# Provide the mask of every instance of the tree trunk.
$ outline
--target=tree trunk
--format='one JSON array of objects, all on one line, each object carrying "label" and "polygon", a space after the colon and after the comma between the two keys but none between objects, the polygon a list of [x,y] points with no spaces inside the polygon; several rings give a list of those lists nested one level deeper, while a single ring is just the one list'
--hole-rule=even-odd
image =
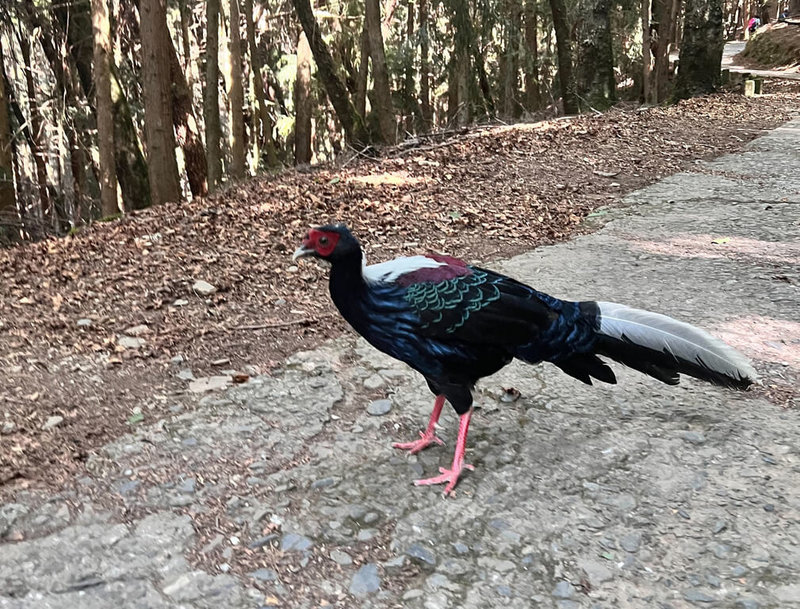
[{"label": "tree trunk", "polygon": [[414,30],[414,21],[415,13],[413,0],[408,0],[407,11],[405,47],[406,51],[403,86],[403,108],[405,117],[404,126],[405,132],[409,134],[413,133],[415,122],[415,115],[419,114],[416,100],[414,74],[415,52],[415,45],[413,44]]},{"label": "tree trunk", "polygon": [[385,55],[383,38],[381,30],[380,5],[378,0],[365,0],[365,26],[368,32],[374,85],[373,111],[376,115],[378,122],[383,143],[392,144],[396,141],[396,123],[392,104],[391,93]]},{"label": "tree trunk", "polygon": [[175,47],[170,37],[169,41],[170,51],[170,78],[172,85],[172,114],[177,143],[183,151],[185,166],[190,189],[193,197],[200,197],[208,195],[208,185],[207,162],[205,151],[193,106],[193,97],[180,63]]},{"label": "tree trunk", "polygon": [[[253,74],[253,81],[258,108],[258,121],[259,127],[256,132],[256,138],[260,135],[260,139],[265,149],[268,167],[274,168],[280,165],[277,155],[273,134],[273,122],[267,104],[267,93],[262,75],[262,64],[256,43],[253,9],[253,0],[244,0],[248,44],[250,56],[250,62]],[[256,159],[257,167],[259,159]]]},{"label": "tree trunk", "polygon": [[165,0],[141,0],[142,81],[145,113],[145,132],[147,144],[147,159],[150,177],[150,191],[153,204],[181,201],[181,192],[175,153],[175,141],[172,117],[172,99],[170,75],[170,59],[171,51],[166,19]]},{"label": "tree trunk", "polygon": [[508,0],[508,17],[506,30],[505,67],[503,83],[503,115],[507,117],[519,117],[519,100],[518,83],[520,37],[522,26],[522,7],[519,0]]},{"label": "tree trunk", "polygon": [[110,59],[112,53],[109,15],[106,0],[92,0],[91,5],[94,40],[94,71],[99,161],[99,178],[101,190],[101,216],[106,217],[112,216],[120,212],[117,197],[117,184],[114,153],[114,125],[111,92],[111,82]]},{"label": "tree trunk", "polygon": [[339,78],[333,58],[320,30],[312,11],[310,0],[292,0],[296,13],[308,40],[318,71],[319,76],[344,131],[347,142],[358,145],[364,145],[368,143],[369,139],[362,116],[357,113],[343,81]]},{"label": "tree trunk", "polygon": [[10,117],[10,109],[9,98],[6,88],[3,57],[2,40],[0,40],[0,243],[14,240],[14,230],[5,227],[17,219],[16,196],[13,175],[13,145]]},{"label": "tree trunk", "polygon": [[311,139],[312,131],[311,80],[311,69],[312,53],[305,32],[301,32],[299,38],[297,46],[297,72],[295,84],[295,165],[310,164],[312,157]]},{"label": "tree trunk", "polygon": [[454,49],[451,62],[451,81],[449,85],[448,115],[456,125],[463,126],[470,123],[472,116],[472,109],[470,85],[472,75],[471,71],[470,60],[472,44],[472,29],[469,8],[466,0],[451,0],[450,4],[452,15],[451,27],[454,38]]},{"label": "tree trunk", "polygon": [[652,0],[641,0],[641,17],[642,39],[642,92],[641,99],[646,104],[654,103],[651,90],[651,64],[652,62],[650,30],[650,9]]},{"label": "tree trunk", "polygon": [[577,114],[579,110],[575,90],[575,86],[572,71],[572,65],[569,30],[564,0],[549,0],[555,30],[558,61],[558,73],[562,97],[563,111],[566,115]]},{"label": "tree trunk", "polygon": [[585,5],[584,16],[578,34],[579,46],[578,53],[579,59],[576,63],[577,71],[577,89],[582,102],[596,109],[606,109],[616,101],[616,89],[610,20],[611,0],[590,0]]},{"label": "tree trunk", "polygon": [[430,45],[428,23],[428,0],[419,0],[419,27],[420,49],[420,98],[421,116],[421,131],[426,132],[431,131],[433,124],[433,115],[430,94],[430,64],[429,59],[430,53],[429,49]]},{"label": "tree trunk", "polygon": [[192,48],[190,31],[192,14],[190,9],[187,5],[187,0],[179,0],[178,4],[180,17],[181,31],[181,37],[183,56],[182,70],[189,89],[191,91],[194,80],[192,56]]},{"label": "tree trunk", "polygon": [[32,151],[36,171],[42,218],[48,218],[51,213],[51,208],[47,182],[47,166],[46,162],[47,148],[44,142],[46,136],[44,132],[44,123],[36,97],[36,90],[33,75],[34,67],[32,61],[30,43],[27,32],[20,32],[18,40],[24,64],[24,75],[28,100],[32,138]]},{"label": "tree trunk", "polygon": [[354,100],[355,109],[359,116],[366,116],[366,103],[368,83],[370,49],[369,36],[366,26],[363,27],[360,39],[360,61],[355,90],[355,102]]},{"label": "tree trunk", "polygon": [[220,0],[207,0],[206,80],[204,95],[204,117],[206,141],[209,191],[214,191],[221,181],[222,173],[221,150],[221,129],[219,107],[219,30]]},{"label": "tree trunk", "polygon": [[524,12],[525,56],[524,66],[525,82],[525,108],[530,112],[535,112],[539,110],[541,105],[541,100],[539,84],[538,55],[538,49],[537,0],[525,0]]},{"label": "tree trunk", "polygon": [[682,99],[715,91],[720,83],[721,62],[724,43],[721,0],[687,0],[678,72],[674,96],[678,99]]},{"label": "tree trunk", "polygon": [[[122,196],[124,209],[129,210],[147,208],[151,203],[148,168],[142,146],[124,90],[117,76],[112,55],[110,60],[111,90],[114,124],[115,158],[115,170]],[[93,99],[92,65],[93,55],[91,14],[88,3],[64,3],[54,7],[55,21],[67,43],[71,57],[74,61],[83,93],[89,101]]]},{"label": "tree trunk", "polygon": [[229,46],[231,58],[231,76],[228,93],[230,107],[231,125],[230,141],[231,151],[231,160],[230,173],[232,177],[239,179],[244,177],[246,172],[246,155],[244,121],[244,95],[242,69],[242,55],[239,6],[239,0],[230,0],[230,37]]},{"label": "tree trunk", "polygon": [[669,91],[669,52],[668,54],[671,9],[671,0],[653,0],[654,19],[656,23],[655,40],[651,39],[651,48],[654,48],[654,55],[655,61],[652,75],[653,99],[655,103],[661,103],[667,99]]}]

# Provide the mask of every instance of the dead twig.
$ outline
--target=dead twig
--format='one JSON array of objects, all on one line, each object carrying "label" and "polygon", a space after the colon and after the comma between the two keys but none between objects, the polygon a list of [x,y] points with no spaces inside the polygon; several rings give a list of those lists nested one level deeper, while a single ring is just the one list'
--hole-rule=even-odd
[{"label": "dead twig", "polygon": [[225,328],[230,331],[245,330],[253,331],[258,330],[279,328],[305,324],[318,323],[324,319],[332,317],[334,314],[328,314],[314,318],[307,317],[283,322],[277,322],[265,324],[243,325]]}]

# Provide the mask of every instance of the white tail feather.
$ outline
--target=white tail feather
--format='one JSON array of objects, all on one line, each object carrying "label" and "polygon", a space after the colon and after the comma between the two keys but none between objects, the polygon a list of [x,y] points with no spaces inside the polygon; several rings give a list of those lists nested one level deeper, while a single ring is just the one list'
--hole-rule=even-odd
[{"label": "white tail feather", "polygon": [[613,338],[626,339],[632,343],[658,351],[665,351],[677,358],[702,365],[713,371],[733,379],[757,381],[757,373],[745,356],[715,337],[699,328],[663,315],[608,302],[597,302],[600,312],[600,333]]}]

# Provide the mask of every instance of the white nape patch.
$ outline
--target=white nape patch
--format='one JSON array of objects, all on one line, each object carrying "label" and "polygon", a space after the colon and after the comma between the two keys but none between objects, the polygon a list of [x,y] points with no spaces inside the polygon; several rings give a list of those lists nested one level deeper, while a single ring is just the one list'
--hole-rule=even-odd
[{"label": "white nape patch", "polygon": [[437,268],[443,266],[447,266],[447,262],[440,262],[426,256],[416,255],[418,256],[403,257],[377,264],[366,266],[366,259],[364,258],[364,265],[362,272],[365,279],[370,282],[391,282],[403,275],[424,268]]}]

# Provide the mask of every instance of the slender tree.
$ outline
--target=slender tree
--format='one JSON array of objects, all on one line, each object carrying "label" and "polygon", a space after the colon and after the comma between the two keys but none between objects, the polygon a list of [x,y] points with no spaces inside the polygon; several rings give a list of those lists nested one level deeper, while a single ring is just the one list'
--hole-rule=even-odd
[{"label": "slender tree", "polygon": [[208,175],[208,187],[211,192],[219,185],[222,175],[221,144],[221,129],[219,107],[219,30],[220,0],[207,0],[206,12],[207,24],[206,57],[206,82],[204,94],[204,115],[207,155]]},{"label": "slender tree", "polygon": [[430,131],[433,125],[433,113],[431,104],[430,87],[430,47],[428,9],[428,0],[419,0],[419,29],[420,51],[420,103],[422,130],[424,132]]},{"label": "slender tree", "polygon": [[381,29],[380,7],[379,0],[365,0],[365,27],[369,36],[370,54],[374,86],[373,107],[379,126],[382,140],[389,144],[394,143],[396,138],[396,123],[392,103],[388,72],[385,54],[383,37]]},{"label": "slender tree", "polygon": [[311,71],[312,53],[305,32],[301,32],[298,39],[296,59],[295,100],[295,131],[294,135],[295,153],[295,164],[299,165],[310,163],[312,158],[312,150],[311,146],[312,136],[311,80]]},{"label": "slender tree", "polygon": [[231,75],[228,94],[229,99],[231,131],[230,135],[231,155],[230,175],[235,178],[243,178],[246,173],[246,156],[244,118],[244,94],[242,68],[243,59],[242,52],[240,23],[239,0],[230,0],[230,37],[229,46],[231,58]]},{"label": "slender tree", "polygon": [[94,40],[94,64],[95,98],[97,121],[100,184],[101,190],[101,215],[105,217],[115,215],[120,211],[117,198],[117,181],[115,168],[113,107],[111,93],[111,79],[110,58],[112,53],[109,14],[106,0],[91,0],[91,6]]},{"label": "slender tree", "polygon": [[520,36],[522,29],[522,8],[520,0],[507,0],[506,33],[506,42],[504,58],[502,106],[502,113],[508,117],[519,117],[518,109],[520,109],[518,83],[520,40]]},{"label": "slender tree", "polygon": [[317,67],[319,77],[344,131],[346,140],[350,143],[358,145],[363,145],[369,142],[369,137],[364,124],[363,117],[356,111],[345,84],[337,73],[337,68],[329,48],[324,39],[311,7],[310,0],[292,0],[297,16],[306,35]]},{"label": "slender tree", "polygon": [[525,88],[525,108],[530,112],[539,111],[541,103],[541,96],[539,83],[538,30],[538,17],[537,0],[525,0],[524,13],[525,56],[524,60]]},{"label": "slender tree", "polygon": [[641,19],[642,41],[642,93],[641,98],[644,103],[653,103],[651,83],[651,75],[652,59],[650,29],[651,13],[651,6],[652,0],[641,0]]},{"label": "slender tree", "polygon": [[568,115],[578,113],[579,109],[575,92],[575,85],[573,77],[569,30],[566,9],[564,0],[549,0],[555,30],[558,61],[558,76],[561,90],[563,109],[564,113]]},{"label": "slender tree", "polygon": [[594,108],[605,109],[616,101],[616,89],[610,18],[611,0],[589,0],[586,4],[578,34],[578,54],[576,82],[580,101]]},{"label": "slender tree", "polygon": [[0,39],[0,240],[10,240],[13,236],[12,232],[4,228],[10,219],[16,219],[17,214],[16,201],[16,196],[13,177],[13,148],[9,98],[6,88],[6,81],[3,67],[4,63],[3,58],[2,39]]},{"label": "slender tree", "polygon": [[170,41],[166,18],[165,0],[141,0],[142,81],[145,112],[145,128],[151,197],[154,204],[180,201],[181,193],[175,154],[175,141],[172,116],[172,98],[170,72]]},{"label": "slender tree", "polygon": [[721,0],[687,0],[678,72],[674,96],[679,99],[712,92],[719,86],[722,55],[724,44]]}]

